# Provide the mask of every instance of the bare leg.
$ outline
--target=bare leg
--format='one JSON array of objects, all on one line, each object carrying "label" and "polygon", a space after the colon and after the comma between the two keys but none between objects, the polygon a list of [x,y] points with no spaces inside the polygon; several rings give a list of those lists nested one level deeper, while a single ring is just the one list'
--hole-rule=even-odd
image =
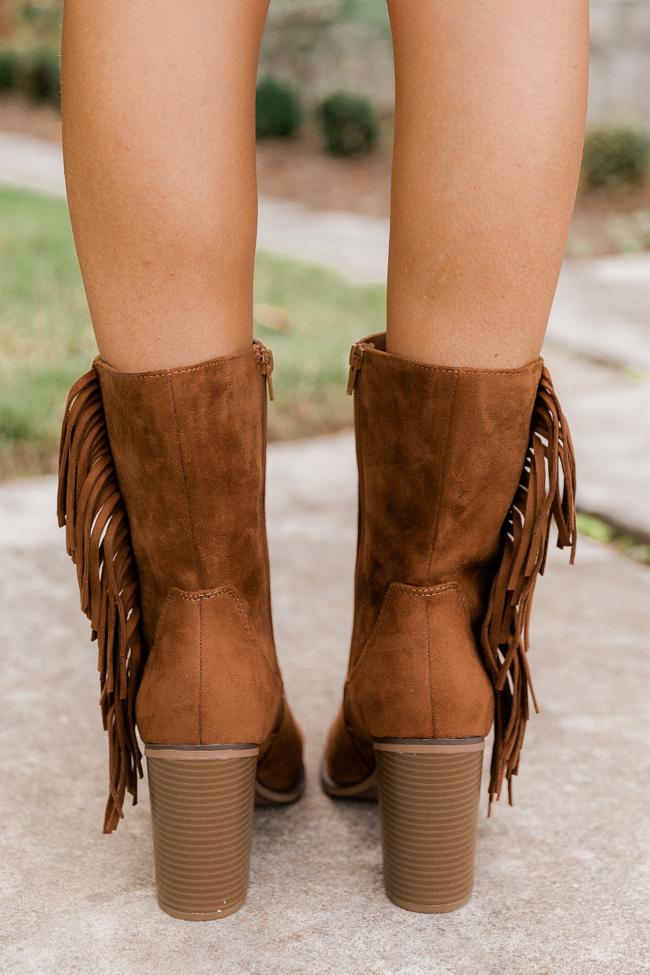
[{"label": "bare leg", "polygon": [[252,333],[252,289],[257,211],[255,164],[254,97],[258,51],[269,0],[248,0],[244,3],[216,3],[212,0],[137,0],[65,0],[63,48],[63,131],[68,195],[76,243],[96,335],[102,355],[118,369],[132,371],[179,366],[238,350],[250,344]]},{"label": "bare leg", "polygon": [[388,350],[409,358],[430,363],[487,367],[522,365],[536,356],[541,345],[556,285],[575,195],[583,139],[588,67],[588,0],[483,0],[388,0],[394,41],[396,74],[396,133],[394,157],[388,299]]}]

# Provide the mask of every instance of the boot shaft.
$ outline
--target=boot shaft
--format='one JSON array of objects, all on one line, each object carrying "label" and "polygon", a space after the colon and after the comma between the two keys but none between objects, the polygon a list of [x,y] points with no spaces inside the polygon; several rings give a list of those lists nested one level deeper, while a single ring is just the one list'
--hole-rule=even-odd
[{"label": "boot shaft", "polygon": [[269,571],[264,510],[266,431],[266,386],[270,387],[271,353],[257,342],[247,351],[187,368],[140,374],[121,374],[99,359],[69,394],[62,432],[59,475],[59,523],[66,526],[67,549],[77,567],[82,609],[91,620],[92,634],[98,641],[102,715],[109,740],[110,791],[104,828],[109,832],[118,824],[126,790],[135,795],[141,768],[136,723],[143,742],[193,748],[243,742],[258,746],[259,779],[274,794],[294,790],[301,774],[301,739],[285,701],[275,653],[269,594]]},{"label": "boot shaft", "polygon": [[536,576],[543,571],[551,523],[556,520],[559,546],[575,548],[574,463],[569,430],[541,358],[515,370],[441,367],[411,362],[387,353],[384,335],[372,335],[351,348],[349,391],[355,393],[355,419],[359,481],[359,526],[355,586],[355,611],[345,705],[333,734],[331,751],[358,770],[357,754],[369,766],[373,738],[455,738],[487,735],[494,711],[496,733],[489,795],[497,797],[504,777],[516,774],[529,709],[528,624]]},{"label": "boot shaft", "polygon": [[413,363],[385,352],[385,335],[374,335],[353,347],[357,456],[359,472],[359,540],[356,582],[358,610],[354,642],[364,643],[374,623],[388,585],[394,581],[421,587],[457,581],[464,591],[473,624],[479,623],[492,567],[499,551],[502,525],[518,486],[529,437],[531,417],[542,369],[541,358],[519,369],[489,370],[439,367]]},{"label": "boot shaft", "polygon": [[151,646],[164,599],[172,588],[193,592],[229,585],[238,591],[248,606],[254,626],[268,627],[270,621],[268,557],[266,547],[264,500],[266,420],[266,381],[264,372],[270,353],[257,342],[250,350],[187,368],[137,374],[117,372],[99,358],[95,363],[117,477],[128,515],[141,592],[145,644]]}]

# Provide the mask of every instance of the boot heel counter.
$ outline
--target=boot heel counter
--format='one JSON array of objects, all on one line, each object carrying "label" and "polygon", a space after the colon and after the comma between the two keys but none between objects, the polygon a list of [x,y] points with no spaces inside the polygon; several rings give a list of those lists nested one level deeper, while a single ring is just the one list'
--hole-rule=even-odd
[{"label": "boot heel counter", "polygon": [[259,743],[269,734],[276,716],[281,695],[281,686],[278,674],[272,670],[251,626],[245,605],[235,589],[225,588],[194,592],[172,589],[168,592],[158,626],[155,640],[145,667],[136,702],[137,725],[142,739],[147,742],[178,744],[215,744],[239,742]]},{"label": "boot heel counter", "polygon": [[378,619],[367,643],[348,680],[348,700],[370,735],[375,738],[445,738],[485,736],[491,727],[494,708],[493,690],[488,676],[481,662],[462,591],[456,582],[427,588],[392,583],[387,590]]}]

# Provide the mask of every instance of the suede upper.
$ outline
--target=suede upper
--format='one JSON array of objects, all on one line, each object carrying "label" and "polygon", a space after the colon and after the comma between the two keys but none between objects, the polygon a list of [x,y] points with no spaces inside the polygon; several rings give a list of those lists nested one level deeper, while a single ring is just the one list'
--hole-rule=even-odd
[{"label": "suede upper", "polygon": [[[150,647],[165,597],[171,587],[192,591],[230,585],[246,600],[253,624],[271,645],[269,579],[264,523],[264,441],[263,418],[265,390],[253,349],[238,355],[221,358],[188,368],[138,374],[117,372],[100,359],[96,361],[112,453],[129,517],[132,542],[137,561],[146,641]],[[267,654],[272,660],[272,645],[266,646]]]},{"label": "suede upper", "polygon": [[343,707],[330,733],[327,751],[327,770],[333,781],[346,785],[360,780],[373,766],[371,740],[376,737],[451,738],[487,735],[493,718],[493,691],[478,651],[479,632],[499,550],[502,526],[518,487],[528,444],[532,412],[543,365],[541,358],[521,368],[495,370],[440,367],[411,362],[385,352],[385,335],[374,335],[359,344],[353,371],[359,490],[359,524],[355,590],[355,615]]},{"label": "suede upper", "polygon": [[268,769],[265,782],[270,788],[289,788],[301,775],[301,739],[284,699],[273,639],[264,504],[266,433],[266,380],[260,365],[260,343],[249,350],[186,368],[136,374],[118,372],[99,359],[95,364],[118,481],[128,514],[132,545],[137,565],[147,661],[137,697],[137,723],[144,741],[173,744],[210,744],[251,742],[261,745],[260,769]]}]

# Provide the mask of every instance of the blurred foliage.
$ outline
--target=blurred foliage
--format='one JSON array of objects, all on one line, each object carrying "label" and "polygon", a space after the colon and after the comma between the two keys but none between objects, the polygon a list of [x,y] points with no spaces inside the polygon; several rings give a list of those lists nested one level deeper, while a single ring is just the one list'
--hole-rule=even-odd
[{"label": "blurred foliage", "polygon": [[62,0],[15,0],[2,0],[4,5],[3,16],[3,27],[12,45],[19,48],[48,47],[55,51],[59,49],[63,5]]},{"label": "blurred foliage", "polygon": [[318,109],[318,116],[321,123],[326,148],[334,154],[350,156],[368,151],[376,142],[379,132],[374,112],[370,101],[364,97],[341,92],[332,94],[322,101]]},{"label": "blurred foliage", "polygon": [[10,49],[0,49],[0,91],[16,90],[37,102],[45,102],[60,107],[60,87],[61,75],[60,58],[57,50],[49,46],[38,46],[34,47]]},{"label": "blurred foliage", "polygon": [[58,107],[60,103],[60,58],[58,53],[48,46],[34,48],[27,51],[20,60],[17,71],[21,90],[35,101],[40,102],[48,102]]},{"label": "blurred foliage", "polygon": [[47,102],[58,106],[60,102],[60,58],[59,53],[62,10],[61,0],[5,0],[0,41],[0,90],[17,89],[36,101]]},{"label": "blurred foliage", "polygon": [[19,59],[17,53],[12,49],[0,49],[0,92],[9,90],[15,87],[17,83]]},{"label": "blurred foliage", "polygon": [[597,188],[639,183],[647,175],[650,168],[650,134],[644,127],[619,124],[610,124],[596,127],[587,132],[584,148],[581,179],[585,188]]},{"label": "blurred foliage", "polygon": [[300,125],[303,115],[300,99],[292,85],[274,77],[269,76],[260,80],[257,85],[256,96],[256,135],[258,139],[273,137],[289,137],[294,134]]}]

